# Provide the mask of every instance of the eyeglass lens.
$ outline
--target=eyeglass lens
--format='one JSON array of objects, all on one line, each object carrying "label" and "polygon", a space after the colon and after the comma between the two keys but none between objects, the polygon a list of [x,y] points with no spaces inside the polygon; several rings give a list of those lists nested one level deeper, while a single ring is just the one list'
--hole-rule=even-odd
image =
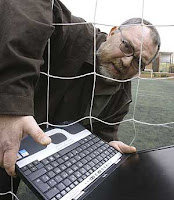
[{"label": "eyeglass lens", "polygon": [[124,39],[120,45],[120,49],[126,56],[130,56],[133,55],[134,51],[132,47],[129,43],[129,42],[125,40]]}]

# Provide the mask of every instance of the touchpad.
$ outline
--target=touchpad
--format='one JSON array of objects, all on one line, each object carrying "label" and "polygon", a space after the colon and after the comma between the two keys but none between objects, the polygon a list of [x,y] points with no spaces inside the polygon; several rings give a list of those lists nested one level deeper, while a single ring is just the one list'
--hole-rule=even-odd
[{"label": "touchpad", "polygon": [[55,133],[55,134],[50,136],[51,140],[52,138],[52,143],[57,144],[58,144],[66,140],[68,138],[66,136],[61,133],[57,132],[59,133]]},{"label": "touchpad", "polygon": [[[46,148],[48,146],[44,146],[35,142],[31,136],[28,136],[26,137],[21,141],[20,150],[24,150],[28,152],[31,155]],[[66,140],[67,138],[66,136],[61,133],[57,132],[59,133],[55,133],[55,134],[50,136],[51,140],[52,138],[52,143],[57,144],[58,144]]]}]

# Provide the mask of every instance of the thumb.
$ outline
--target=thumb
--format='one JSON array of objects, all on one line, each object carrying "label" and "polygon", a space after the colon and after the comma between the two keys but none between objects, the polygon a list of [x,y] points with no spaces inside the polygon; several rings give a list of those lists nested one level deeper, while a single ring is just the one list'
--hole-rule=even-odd
[{"label": "thumb", "polygon": [[117,150],[122,153],[135,153],[136,152],[136,148],[134,146],[130,146],[120,141],[113,141],[109,142],[109,145],[113,147]]},{"label": "thumb", "polygon": [[42,145],[47,145],[51,143],[51,138],[45,134],[42,130],[38,125],[34,118],[31,116],[26,116],[24,120],[24,129],[23,129],[25,133],[29,134],[36,142]]}]

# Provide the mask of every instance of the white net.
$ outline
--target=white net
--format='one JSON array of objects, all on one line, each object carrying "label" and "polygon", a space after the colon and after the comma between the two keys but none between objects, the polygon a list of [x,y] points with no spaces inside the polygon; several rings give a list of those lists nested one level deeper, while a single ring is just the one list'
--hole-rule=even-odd
[{"label": "white net", "polygon": [[[123,80],[123,81],[112,79],[97,73],[95,64],[96,56],[94,53],[94,70],[93,72],[74,77],[66,76],[68,77],[55,76],[49,73],[45,74],[48,78],[48,91],[49,89],[49,78],[58,79],[65,79],[69,80],[73,79],[77,79],[92,75],[94,80],[93,89],[91,96],[91,102],[89,111],[89,115],[85,116],[70,124],[70,125],[78,122],[82,122],[86,119],[90,120],[92,130],[92,119],[110,125],[118,124],[118,122],[110,123],[102,119],[98,118],[92,114],[95,95],[96,77],[98,76],[118,82],[123,82],[132,81],[132,95],[133,101],[130,105],[130,110],[120,125],[118,133],[119,135],[119,139],[128,144],[136,146],[138,150],[163,146],[173,144],[174,140],[172,132],[173,126],[173,119],[172,102],[173,96],[172,92],[173,84],[173,73],[169,71],[173,63],[172,57],[166,64],[164,55],[160,53],[159,60],[163,58],[165,62],[159,62],[158,69],[154,71],[154,66],[148,66],[144,72],[139,71],[138,75],[128,80]],[[79,26],[83,24],[92,23],[94,27],[94,52],[96,52],[96,27],[107,32],[114,26],[118,26],[127,19],[133,17],[140,17],[156,23],[158,25],[154,25],[158,30],[160,34],[164,32],[164,29],[168,30],[169,26],[172,33],[173,29],[173,25],[167,24],[169,17],[162,26],[158,20],[161,19],[162,8],[169,9],[172,1],[168,1],[160,4],[157,11],[155,2],[152,4],[149,0],[141,1],[136,0],[132,1],[125,0],[117,3],[111,2],[107,4],[105,0],[84,2],[76,0],[72,1],[67,0],[62,2],[72,11],[72,14],[82,16],[87,22],[83,23],[61,24],[53,24],[56,26]],[[49,117],[47,117],[47,121],[42,123],[53,126],[65,126],[67,125],[53,124],[49,123]],[[142,26],[142,33],[141,50],[142,52],[143,36],[143,24]],[[162,47],[167,51],[165,48],[163,37],[162,38]],[[47,115],[49,112],[49,103],[48,103],[47,110]],[[141,64],[141,53],[140,57],[139,68]],[[171,51],[172,47],[166,47]],[[89,9],[91,12],[90,16],[89,14]],[[47,100],[49,102],[49,94]],[[154,9],[155,11],[155,19],[154,16]],[[47,51],[51,54],[50,50]],[[172,42],[172,35],[170,34],[171,37]]]},{"label": "white net", "polygon": [[[173,11],[172,0],[159,1],[143,0],[124,0],[120,1],[92,0],[85,1],[75,0],[64,0],[63,3],[71,10],[73,14],[84,18],[87,22],[83,23],[63,24],[54,24],[54,26],[80,26],[84,24],[92,23],[94,27],[94,52],[96,52],[96,27],[107,32],[114,26],[119,26],[124,21],[132,17],[139,17],[151,21],[158,30],[160,34],[162,42],[162,50],[160,50],[159,61],[158,65],[148,66],[144,72],[139,71],[138,76],[131,78],[132,86],[132,96],[133,102],[131,103],[129,112],[120,124],[118,133],[120,141],[136,146],[138,150],[153,148],[174,144],[174,136],[173,132],[174,128],[174,108],[173,103],[174,95],[173,91],[174,81],[173,52],[174,46],[172,46],[173,42],[174,22],[172,15]],[[78,79],[90,76],[93,76],[93,87],[90,104],[89,114],[69,125],[89,119],[92,128],[92,119],[96,120],[109,125],[117,124],[119,122],[109,123],[93,115],[93,105],[95,97],[96,76],[101,76],[104,78],[108,78],[101,75],[96,72],[96,56],[94,53],[94,67],[92,72],[77,76],[58,76],[50,73],[50,64],[51,54],[50,47],[51,43],[49,39],[48,44],[48,69],[47,73],[41,72],[42,75],[47,77],[47,117],[46,121],[41,123],[40,125],[44,124],[54,126],[65,126],[67,125],[54,124],[50,123],[49,118],[50,92],[50,79],[67,80],[71,80]],[[142,33],[141,50],[142,52],[143,36],[143,25],[142,27]],[[118,81],[120,80],[112,80],[119,82],[126,82],[131,80]],[[52,0],[52,6],[54,6],[54,0]],[[21,193],[19,197],[23,198]],[[141,64],[139,63],[139,69]],[[30,200],[32,195],[30,194]]]}]

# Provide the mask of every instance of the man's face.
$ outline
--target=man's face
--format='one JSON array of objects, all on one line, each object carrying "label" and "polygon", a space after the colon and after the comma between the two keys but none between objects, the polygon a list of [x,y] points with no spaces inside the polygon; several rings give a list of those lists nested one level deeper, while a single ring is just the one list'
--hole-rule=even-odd
[{"label": "man's face", "polygon": [[[131,78],[137,74],[139,70],[139,60],[141,49],[142,35],[143,33],[143,41],[141,59],[142,64],[147,65],[152,59],[157,51],[157,46],[154,45],[151,38],[150,31],[151,31],[148,27],[144,27],[138,26],[133,26],[131,27],[127,27],[121,30],[121,32],[119,31],[112,30],[108,36],[106,41],[102,43],[97,52],[97,56],[99,61],[100,66],[99,67],[99,73],[110,78],[122,80],[130,79]],[[121,45],[123,39],[125,39],[131,46],[133,50],[133,55],[129,56],[129,57],[124,54],[121,50],[120,47],[120,43]]]}]

